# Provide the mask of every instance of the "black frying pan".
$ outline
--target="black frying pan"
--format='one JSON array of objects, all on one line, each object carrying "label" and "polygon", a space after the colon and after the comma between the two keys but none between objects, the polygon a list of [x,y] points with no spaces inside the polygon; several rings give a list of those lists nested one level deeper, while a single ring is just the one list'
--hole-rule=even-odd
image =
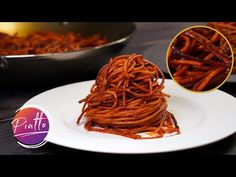
[{"label": "black frying pan", "polygon": [[[51,54],[29,55],[18,55],[0,56],[0,74],[1,84],[15,86],[19,83],[22,86],[33,86],[45,84],[51,84],[55,85],[68,83],[81,80],[94,79],[99,69],[112,57],[116,56],[122,48],[129,40],[135,30],[135,23],[129,23],[93,22],[71,22],[67,23],[49,22],[40,23],[36,22],[28,23],[21,23],[12,23],[0,24],[0,32],[5,32],[13,34],[17,32],[18,35],[22,36],[32,32],[41,30],[45,31],[66,32],[79,32],[83,36],[92,35],[90,34],[98,33],[107,38],[110,43],[85,50]],[[6,25],[12,25],[9,27]]]}]

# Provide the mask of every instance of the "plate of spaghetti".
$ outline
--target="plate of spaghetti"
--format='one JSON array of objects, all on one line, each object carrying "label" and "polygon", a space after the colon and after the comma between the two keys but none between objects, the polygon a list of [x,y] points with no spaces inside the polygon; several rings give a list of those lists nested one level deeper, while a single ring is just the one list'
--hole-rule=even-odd
[{"label": "plate of spaghetti", "polygon": [[163,73],[157,66],[141,55],[133,54],[111,58],[108,63],[101,68],[96,80],[85,81],[59,87],[53,89],[40,94],[34,97],[23,105],[37,105],[42,107],[47,110],[51,117],[49,133],[47,137],[47,141],[59,145],[77,149],[97,152],[130,154],[147,153],[155,153],[175,151],[197,147],[218,141],[236,132],[236,124],[235,113],[236,99],[233,97],[219,90],[208,93],[201,94],[189,92],[179,87],[171,80],[165,79]]}]

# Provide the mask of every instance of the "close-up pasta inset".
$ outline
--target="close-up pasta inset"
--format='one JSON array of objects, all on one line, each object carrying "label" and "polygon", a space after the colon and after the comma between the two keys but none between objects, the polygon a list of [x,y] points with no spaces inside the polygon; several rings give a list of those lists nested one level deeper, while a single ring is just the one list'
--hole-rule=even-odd
[{"label": "close-up pasta inset", "polygon": [[182,31],[172,40],[167,51],[167,66],[170,74],[173,79],[179,84],[188,90],[200,92],[203,91],[207,91],[215,89],[219,87],[226,81],[230,74],[232,70],[232,65],[234,58],[232,49],[229,42],[227,40],[221,33],[214,29],[206,26],[193,26]]}]

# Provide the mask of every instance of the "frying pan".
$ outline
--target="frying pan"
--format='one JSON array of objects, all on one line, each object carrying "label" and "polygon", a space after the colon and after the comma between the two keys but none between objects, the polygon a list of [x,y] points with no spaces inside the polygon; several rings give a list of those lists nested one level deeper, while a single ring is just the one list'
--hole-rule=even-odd
[{"label": "frying pan", "polygon": [[22,36],[26,35],[35,31],[50,31],[63,33],[70,32],[80,33],[82,36],[86,36],[94,34],[100,34],[108,39],[108,43],[107,44],[87,49],[77,51],[49,54],[25,55],[16,55],[0,56],[0,73],[1,85],[16,86],[17,84],[21,86],[35,86],[48,84],[59,85],[83,80],[94,79],[102,66],[108,62],[109,58],[116,56],[120,50],[124,47],[132,36],[135,30],[135,23],[119,22],[115,23],[109,22],[70,22],[66,23],[52,22],[31,22],[25,23],[21,22],[11,23],[0,23],[0,32],[11,34],[17,33],[17,35]]}]

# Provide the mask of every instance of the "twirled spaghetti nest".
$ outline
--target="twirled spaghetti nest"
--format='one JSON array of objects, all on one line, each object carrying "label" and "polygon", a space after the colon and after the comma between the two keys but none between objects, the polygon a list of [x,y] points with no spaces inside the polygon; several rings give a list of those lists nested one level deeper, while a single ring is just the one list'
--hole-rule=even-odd
[{"label": "twirled spaghetti nest", "polygon": [[[131,54],[133,55],[123,55],[112,59],[100,70],[95,83],[92,87],[89,94],[86,98],[79,101],[79,103],[84,103],[81,114],[78,119],[77,123],[79,124],[82,117],[85,116],[87,120],[85,128],[90,131],[95,131],[121,135],[127,137],[136,139],[157,138],[163,137],[167,133],[179,133],[179,129],[173,114],[166,111],[167,105],[166,94],[162,92],[165,79],[163,74],[159,68],[154,64],[148,61],[141,55]],[[145,133],[144,135],[139,133]]]}]

